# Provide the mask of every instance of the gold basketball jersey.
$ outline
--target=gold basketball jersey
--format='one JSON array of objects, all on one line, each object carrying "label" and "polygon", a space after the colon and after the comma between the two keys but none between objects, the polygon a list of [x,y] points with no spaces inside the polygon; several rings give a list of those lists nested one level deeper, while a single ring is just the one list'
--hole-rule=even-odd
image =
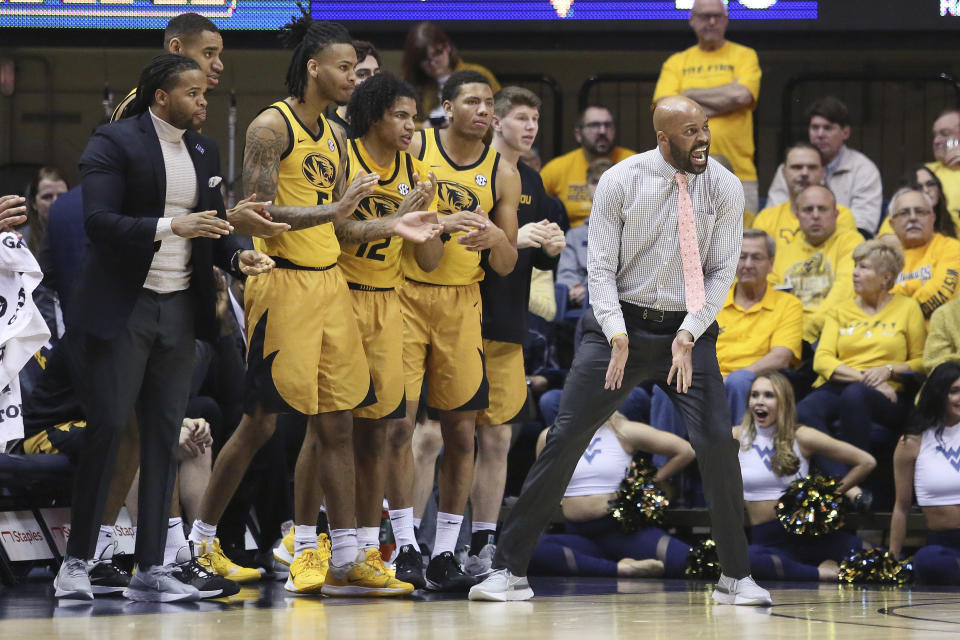
[{"label": "gold basketball jersey", "polygon": [[[280,206],[296,206],[309,207],[331,203],[341,155],[339,144],[329,124],[322,114],[318,121],[320,128],[319,134],[315,135],[301,122],[285,101],[279,101],[266,108],[277,109],[283,116],[287,125],[289,144],[281,158],[276,195],[273,203]],[[275,237],[264,239],[254,238],[254,247],[269,255],[284,258],[300,266],[313,267],[326,267],[336,263],[340,250],[332,222],[296,231],[287,231]]]},{"label": "gold basketball jersey", "polygon": [[[392,163],[386,167],[381,167],[374,162],[359,139],[351,139],[347,144],[347,183],[353,180],[359,172],[378,174],[379,178],[373,194],[364,198],[351,216],[356,220],[367,220],[392,215],[413,187],[413,174],[417,173],[426,180],[426,171],[422,167],[422,163],[406,152],[398,151]],[[396,287],[402,280],[400,258],[403,241],[398,237],[390,237],[361,244],[343,244],[338,262],[346,280],[350,283],[385,289]]]},{"label": "gold basketball jersey", "polygon": [[[440,129],[422,131],[423,142],[420,158],[425,165],[424,170],[433,172],[438,180],[437,199],[437,210],[441,217],[464,210],[474,210],[480,206],[488,216],[497,201],[495,180],[500,154],[486,144],[478,161],[466,166],[455,165],[448,157],[440,143]],[[444,252],[438,267],[430,272],[422,271],[416,262],[411,246],[405,247],[402,254],[403,273],[405,277],[416,281],[440,285],[466,285],[481,281],[485,275],[480,265],[480,253],[468,250],[456,240],[464,232],[459,232],[450,236],[443,234]]]}]

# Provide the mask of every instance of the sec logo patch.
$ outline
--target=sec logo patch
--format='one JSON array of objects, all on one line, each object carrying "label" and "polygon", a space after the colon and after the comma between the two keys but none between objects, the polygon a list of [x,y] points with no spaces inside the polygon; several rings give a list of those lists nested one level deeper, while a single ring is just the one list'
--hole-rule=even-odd
[{"label": "sec logo patch", "polygon": [[478,186],[485,186],[487,182],[487,178],[482,174],[477,174],[475,178],[475,181]]},{"label": "sec logo patch", "polygon": [[404,196],[408,194],[410,190],[410,187],[405,183],[400,183],[398,186],[398,191],[400,194]]}]

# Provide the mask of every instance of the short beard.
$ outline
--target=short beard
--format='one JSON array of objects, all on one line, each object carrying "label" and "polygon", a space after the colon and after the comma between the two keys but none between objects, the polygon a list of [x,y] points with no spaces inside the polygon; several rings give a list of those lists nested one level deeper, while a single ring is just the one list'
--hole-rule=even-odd
[{"label": "short beard", "polygon": [[[674,144],[672,140],[670,142],[670,155],[674,166],[679,170],[688,173],[699,174],[705,171],[706,165],[703,167],[696,167],[692,162],[690,156],[690,150],[684,151]],[[706,153],[709,154],[709,147]]]}]

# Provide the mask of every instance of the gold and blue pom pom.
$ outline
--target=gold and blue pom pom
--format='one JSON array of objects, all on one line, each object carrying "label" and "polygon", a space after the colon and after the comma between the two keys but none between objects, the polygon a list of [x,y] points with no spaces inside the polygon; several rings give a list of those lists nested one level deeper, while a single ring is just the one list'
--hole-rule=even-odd
[{"label": "gold and blue pom pom", "polygon": [[851,555],[840,563],[838,575],[840,583],[861,584],[904,585],[913,582],[913,568],[912,559],[901,562],[890,553],[880,548],[874,548],[856,553]]},{"label": "gold and blue pom pom", "polygon": [[839,490],[840,480],[818,476],[809,476],[793,482],[779,501],[775,509],[777,518],[786,530],[794,535],[809,536],[821,536],[837,530],[843,526],[847,507]]},{"label": "gold and blue pom pom", "polygon": [[626,476],[621,482],[615,498],[609,502],[609,512],[624,533],[632,533],[647,527],[661,524],[663,515],[669,503],[663,491],[655,484],[653,479],[657,470],[643,459],[634,459],[631,463]]},{"label": "gold and blue pom pom", "polygon": [[713,581],[718,580],[721,574],[721,569],[715,543],[712,539],[706,539],[699,542],[691,548],[686,560],[685,577]]}]

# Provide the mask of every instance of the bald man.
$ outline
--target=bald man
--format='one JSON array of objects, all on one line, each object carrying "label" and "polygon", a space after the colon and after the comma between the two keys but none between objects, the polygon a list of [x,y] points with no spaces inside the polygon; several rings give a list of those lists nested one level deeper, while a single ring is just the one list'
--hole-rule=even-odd
[{"label": "bald man", "polygon": [[576,466],[598,427],[620,406],[631,389],[646,381],[654,381],[667,393],[684,418],[700,469],[723,573],[712,597],[720,604],[770,605],[770,595],[751,579],[743,519],[744,506],[737,443],[732,436],[730,415],[716,354],[718,328],[715,319],[733,282],[740,253],[745,192],[738,178],[709,157],[710,132],[703,108],[684,96],[661,99],[653,113],[658,147],[620,162],[603,174],[595,193],[589,232],[588,282],[591,306],[583,315],[583,338],[565,384],[557,418],[547,435],[546,445],[530,471],[518,502],[505,523],[493,563],[493,574],[470,590],[470,600],[525,600],[534,596],[525,576],[533,548],[559,503]]}]

